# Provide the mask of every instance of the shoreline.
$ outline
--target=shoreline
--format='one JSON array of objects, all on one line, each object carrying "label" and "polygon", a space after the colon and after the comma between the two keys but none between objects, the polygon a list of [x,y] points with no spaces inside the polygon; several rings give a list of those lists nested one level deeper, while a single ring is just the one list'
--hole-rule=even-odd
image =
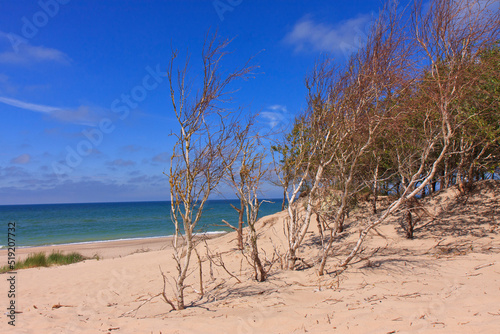
[{"label": "shoreline", "polygon": [[[167,235],[165,236],[158,236],[138,237],[124,238],[104,240],[81,241],[77,242],[61,243],[48,244],[36,245],[20,246],[16,246],[16,249],[34,248],[45,247],[53,247],[62,246],[79,245],[99,243],[103,243],[119,241],[128,241],[139,240],[152,239],[167,238],[171,238],[175,235]],[[202,235],[210,235],[215,234],[213,235],[224,234],[231,231],[207,231],[209,232],[194,233],[195,236]],[[9,249],[8,247],[1,244],[0,251]]]},{"label": "shoreline", "polygon": [[[55,251],[60,251],[66,253],[77,252],[86,257],[92,258],[97,255],[101,259],[113,258],[126,256],[131,254],[162,250],[170,248],[173,236],[162,236],[158,237],[133,238],[112,240],[94,241],[62,244],[35,246],[28,246],[16,247],[16,261],[24,260],[29,254],[41,252],[49,254]],[[7,263],[8,248],[2,248],[0,251],[0,266]],[[221,231],[219,232],[207,232],[200,235],[206,235],[210,239],[227,234],[227,232]]]}]

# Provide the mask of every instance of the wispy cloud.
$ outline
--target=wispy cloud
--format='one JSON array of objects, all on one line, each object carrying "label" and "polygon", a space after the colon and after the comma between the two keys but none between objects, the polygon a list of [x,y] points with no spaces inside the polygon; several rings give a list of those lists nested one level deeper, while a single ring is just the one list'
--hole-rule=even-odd
[{"label": "wispy cloud", "polygon": [[280,125],[281,126],[286,125],[290,121],[291,117],[286,107],[282,105],[271,105],[264,111],[260,113],[260,117],[263,118],[265,123],[272,129]]},{"label": "wispy cloud", "polygon": [[287,110],[286,106],[275,104],[277,105],[272,105],[267,108],[274,111],[276,111],[287,112]]},{"label": "wispy cloud", "polygon": [[115,167],[114,166],[122,167],[131,166],[135,165],[135,162],[131,160],[116,159],[116,160],[111,161],[107,163],[107,165]]},{"label": "wispy cloud", "polygon": [[6,75],[2,73],[0,73],[0,94],[5,94],[9,95],[18,93],[19,87],[11,82],[9,77]]},{"label": "wispy cloud", "polygon": [[[168,191],[168,179],[162,176],[146,178],[144,179],[150,183],[145,184],[141,182],[137,183],[133,180],[129,180],[125,183],[110,179],[106,180],[94,180],[86,178],[79,180],[72,179],[62,182],[54,175],[51,179],[48,174],[45,178],[29,178],[18,180],[12,185],[8,184],[1,186],[2,179],[0,179],[0,203],[5,204],[40,204],[41,199],[45,203],[62,203],[126,201],[151,201],[166,200],[165,189]],[[4,174],[1,166],[0,168],[0,175]]]},{"label": "wispy cloud", "polygon": [[263,112],[262,111],[261,116],[267,120],[270,127],[273,128],[277,126],[278,124],[284,120],[284,118],[283,114],[275,112]]},{"label": "wispy cloud", "polygon": [[160,162],[164,163],[165,162],[169,162],[170,157],[168,153],[167,152],[163,152],[163,153],[158,154],[152,158],[152,161],[155,162]]},{"label": "wispy cloud", "polygon": [[14,178],[27,177],[31,176],[30,175],[23,167],[15,166],[11,166],[7,167],[0,167],[0,175],[4,181],[6,180],[10,180]]},{"label": "wispy cloud", "polygon": [[142,150],[142,147],[132,144],[131,145],[127,145],[122,147],[121,149],[124,151],[131,153],[138,152]]},{"label": "wispy cloud", "polygon": [[75,109],[67,108],[61,108],[39,104],[36,104],[15,99],[0,96],[0,102],[8,105],[27,110],[46,114],[50,117],[62,122],[91,126],[95,126],[101,118],[94,109],[87,106],[81,106]]},{"label": "wispy cloud", "polygon": [[95,126],[99,121],[103,117],[98,115],[96,111],[88,106],[81,106],[75,109],[59,109],[51,113],[51,117],[63,122],[78,124],[89,126]]},{"label": "wispy cloud", "polygon": [[368,29],[373,16],[369,14],[361,14],[353,18],[337,23],[339,24],[332,25],[316,22],[309,16],[305,16],[295,23],[294,28],[284,37],[284,42],[295,47],[296,52],[311,50],[316,51],[327,52],[346,55],[360,48],[366,42]]},{"label": "wispy cloud", "polygon": [[6,46],[4,51],[0,52],[0,63],[15,65],[29,65],[41,62],[54,62],[64,64],[70,64],[70,58],[64,53],[56,49],[42,46],[36,46],[32,45],[26,40],[22,39],[18,36],[0,31],[0,44]]},{"label": "wispy cloud", "polygon": [[11,163],[16,164],[26,164],[30,162],[31,158],[32,157],[28,154],[23,154],[17,157],[12,159],[11,162]]},{"label": "wispy cloud", "polygon": [[128,181],[129,184],[136,184],[147,185],[155,187],[159,186],[164,187],[167,180],[168,180],[165,176],[160,174],[161,175],[142,175],[130,178]]},{"label": "wispy cloud", "polygon": [[0,102],[16,107],[23,109],[37,112],[48,113],[54,112],[60,110],[60,108],[53,107],[44,105],[36,104],[31,103],[18,100],[4,97],[0,97]]}]

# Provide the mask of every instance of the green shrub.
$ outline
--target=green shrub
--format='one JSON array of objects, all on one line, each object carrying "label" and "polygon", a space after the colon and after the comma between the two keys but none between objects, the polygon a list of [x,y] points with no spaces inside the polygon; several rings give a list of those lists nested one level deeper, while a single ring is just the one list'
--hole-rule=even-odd
[{"label": "green shrub", "polygon": [[48,266],[48,262],[45,254],[43,253],[36,253],[34,254],[30,254],[24,261],[20,262],[16,265],[16,269],[28,268],[37,267],[46,267]]},{"label": "green shrub", "polygon": [[59,264],[63,263],[64,257],[64,256],[62,253],[58,252],[53,252],[53,253],[49,255],[48,260],[49,263],[54,263]]},{"label": "green shrub", "polygon": [[[25,260],[17,262],[16,263],[14,270],[21,269],[39,267],[48,267],[52,265],[65,265],[79,262],[88,259],[82,255],[78,253],[74,252],[68,254],[64,254],[60,252],[52,252],[47,258],[46,253],[40,252],[38,253],[29,254]],[[0,273],[4,273],[10,271],[9,266],[5,266],[0,268]]]},{"label": "green shrub", "polygon": [[74,252],[71,253],[66,255],[65,256],[65,263],[60,263],[63,264],[69,264],[73,263],[80,262],[86,259],[84,256],[78,253]]}]

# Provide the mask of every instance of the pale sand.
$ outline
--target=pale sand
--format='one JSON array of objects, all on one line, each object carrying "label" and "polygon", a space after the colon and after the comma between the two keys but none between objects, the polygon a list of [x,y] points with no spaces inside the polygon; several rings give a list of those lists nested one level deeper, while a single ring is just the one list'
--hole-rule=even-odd
[{"label": "pale sand", "polygon": [[[58,251],[66,253],[71,252],[77,252],[87,257],[93,257],[97,255],[99,258],[103,259],[126,256],[135,253],[148,251],[165,249],[171,245],[171,241],[169,237],[160,237],[158,238],[137,239],[127,240],[110,241],[91,243],[69,244],[62,245],[16,248],[16,254],[17,260],[25,259],[28,255],[33,253],[44,252],[47,254]],[[7,259],[7,249],[0,249],[0,264],[6,263]]]},{"label": "pale sand", "polygon": [[[231,233],[209,240],[208,244],[213,253],[220,252],[228,269],[240,279],[240,284],[220,267],[213,267],[215,281],[210,280],[208,261],[203,262],[205,297],[193,307],[180,312],[174,311],[158,296],[135,312],[127,313],[162,291],[163,283],[158,266],[168,275],[176,274],[169,240],[151,239],[65,246],[64,251],[79,251],[90,256],[98,253],[104,258],[61,267],[39,268],[18,271],[16,291],[18,311],[15,329],[8,325],[4,310],[0,316],[0,333],[300,333],[304,332],[317,333],[498,333],[500,326],[500,183],[484,186],[464,204],[457,202],[454,190],[449,190],[429,200],[428,212],[435,218],[423,229],[417,229],[415,241],[403,239],[396,223],[390,222],[377,229],[380,235],[373,233],[365,245],[365,250],[350,268],[339,276],[334,276],[335,265],[346,253],[356,239],[360,212],[351,214],[348,229],[353,232],[336,246],[328,267],[330,274],[318,277],[314,268],[291,272],[281,270],[276,263],[267,282],[253,282],[250,267],[235,249],[235,235]],[[259,244],[272,259],[273,245],[281,252],[285,244],[282,231],[283,212],[261,219]],[[310,233],[301,252],[307,262],[314,262],[318,255],[316,226],[312,224]],[[188,302],[198,300],[199,280],[197,263],[194,259],[186,295]],[[0,292],[3,310],[7,308],[8,275],[0,275]],[[369,259],[362,259],[377,249],[377,253]],[[205,256],[204,247],[200,247],[200,255]],[[173,297],[169,286],[167,293]],[[56,304],[65,305],[53,309]]]},{"label": "pale sand", "polygon": [[[109,241],[58,245],[34,247],[16,248],[16,257],[18,261],[24,259],[30,254],[42,252],[49,254],[53,252],[61,252],[66,253],[73,252],[77,252],[86,257],[104,259],[127,256],[131,254],[162,250],[166,249],[172,246],[172,237],[155,237],[153,238],[147,238]],[[6,263],[8,249],[0,249],[0,264]],[[205,238],[213,238],[221,235],[225,233],[214,233],[205,235]]]}]

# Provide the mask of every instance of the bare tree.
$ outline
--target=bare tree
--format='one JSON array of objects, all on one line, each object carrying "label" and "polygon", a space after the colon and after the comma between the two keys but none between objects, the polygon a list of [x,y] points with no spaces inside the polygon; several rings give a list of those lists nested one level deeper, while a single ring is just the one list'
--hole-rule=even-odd
[{"label": "bare tree", "polygon": [[[274,149],[282,155],[281,165],[275,164],[276,173],[287,198],[288,205],[287,210],[288,215],[284,225],[284,231],[287,238],[288,247],[287,252],[287,269],[294,270],[298,259],[297,252],[308,230],[315,205],[314,201],[315,195],[320,187],[323,174],[333,159],[328,153],[331,143],[336,141],[332,140],[333,130],[333,120],[328,117],[325,102],[321,97],[328,95],[328,89],[334,86],[329,82],[334,78],[333,73],[335,69],[329,62],[319,63],[312,77],[306,79],[306,85],[310,93],[308,97],[309,105],[303,115],[296,119],[292,132],[288,135],[283,144]],[[300,193],[305,185],[309,184],[309,191],[304,203],[298,201]]]},{"label": "bare tree", "polygon": [[[260,282],[266,280],[267,274],[262,263],[259,256],[258,245],[258,237],[256,228],[256,224],[260,207],[262,203],[259,199],[259,189],[262,182],[265,178],[268,171],[268,165],[264,161],[266,156],[262,146],[260,145],[257,137],[248,137],[245,133],[240,136],[238,148],[239,155],[235,164],[228,167],[227,172],[228,180],[242,204],[242,208],[246,214],[246,218],[249,229],[249,233],[248,237],[251,250],[251,261],[255,274],[255,279]],[[240,169],[237,172],[236,168]]]},{"label": "bare tree", "polygon": [[189,59],[182,68],[174,70],[174,64],[178,52],[173,50],[168,73],[172,105],[179,127],[179,132],[174,134],[177,140],[174,146],[170,166],[169,177],[171,201],[171,218],[175,226],[175,233],[173,242],[174,256],[177,266],[177,275],[175,279],[176,306],[179,311],[186,307],[184,299],[185,280],[187,276],[192,253],[195,247],[194,232],[209,196],[218,185],[228,168],[234,161],[237,154],[234,144],[236,136],[235,127],[230,125],[232,113],[222,105],[228,99],[228,86],[237,79],[246,78],[252,69],[248,64],[227,74],[221,69],[221,61],[227,54],[226,49],[230,41],[226,40],[220,41],[215,34],[206,38],[202,54],[203,66],[202,84],[195,97],[190,97],[190,90],[196,87],[187,79]]},{"label": "bare tree", "polygon": [[[336,190],[336,203],[331,207],[333,228],[330,228],[327,240],[323,243],[321,261],[318,271],[319,275],[323,275],[325,266],[334,241],[337,234],[343,231],[344,216],[348,213],[350,204],[358,192],[365,187],[364,174],[371,175],[370,179],[378,180],[378,165],[381,159],[375,154],[374,143],[379,131],[380,124],[386,121],[386,117],[394,107],[392,96],[401,94],[407,90],[409,85],[406,79],[408,48],[405,44],[404,34],[401,33],[401,16],[398,12],[396,7],[387,7],[382,11],[379,20],[374,24],[366,45],[350,58],[342,76],[346,82],[340,86],[341,89],[332,88],[329,92],[327,104],[329,112],[327,117],[334,118],[332,141],[328,154],[331,155],[332,161],[328,174],[330,187]],[[375,170],[366,170],[365,165],[374,154],[377,162]]]},{"label": "bare tree", "polygon": [[238,215],[238,225],[239,226],[235,227],[225,220],[221,221],[226,225],[222,225],[220,226],[225,226],[230,228],[234,230],[236,232],[237,236],[237,248],[242,251],[244,247],[243,236],[244,238],[243,233],[245,209],[245,205],[244,201],[240,199],[240,206],[239,208],[234,205],[231,202],[230,205],[233,209],[237,211]]}]

